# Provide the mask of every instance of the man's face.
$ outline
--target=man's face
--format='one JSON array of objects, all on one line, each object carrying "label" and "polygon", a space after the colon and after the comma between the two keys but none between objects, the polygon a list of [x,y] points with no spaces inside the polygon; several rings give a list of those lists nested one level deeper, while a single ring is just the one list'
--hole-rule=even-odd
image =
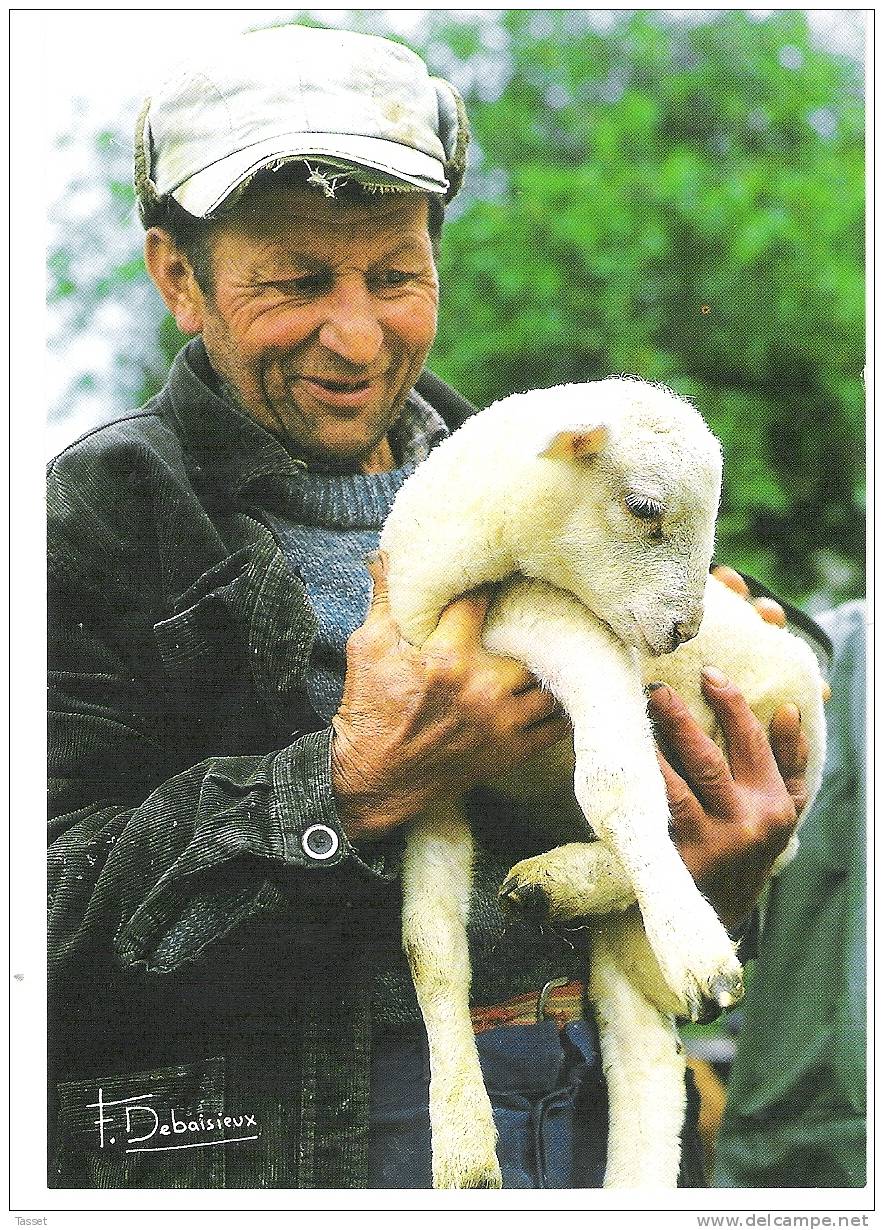
[{"label": "man's face", "polygon": [[196,289],[203,338],[212,366],[247,413],[264,426],[289,440],[302,455],[330,459],[368,471],[389,468],[391,460],[385,438],[423,366],[437,329],[438,283],[427,224],[427,197],[423,194],[389,194],[366,202],[338,201],[301,187],[250,192],[213,236],[214,292],[208,296]]}]

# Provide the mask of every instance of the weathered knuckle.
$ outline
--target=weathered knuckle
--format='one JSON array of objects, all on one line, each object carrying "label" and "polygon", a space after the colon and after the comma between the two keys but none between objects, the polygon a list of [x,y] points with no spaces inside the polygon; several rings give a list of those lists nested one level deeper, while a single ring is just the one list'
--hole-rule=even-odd
[{"label": "weathered knuckle", "polygon": [[683,782],[669,784],[667,788],[667,796],[672,820],[675,824],[688,818],[694,806],[694,797],[688,786]]},{"label": "weathered knuckle", "polygon": [[788,844],[797,822],[797,813],[794,800],[788,795],[774,799],[768,799],[756,827],[758,843],[774,853],[779,853]]},{"label": "weathered knuckle", "polygon": [[729,772],[727,762],[723,752],[717,747],[712,747],[697,754],[696,758],[692,764],[692,778],[698,787],[711,787],[719,784],[724,776]]},{"label": "weathered knuckle", "polygon": [[491,671],[482,669],[472,673],[464,682],[464,693],[466,701],[473,707],[480,710],[495,706],[501,700],[501,690],[495,677]]},{"label": "weathered knuckle", "polygon": [[769,738],[761,724],[750,711],[748,716],[752,719],[746,721],[741,737],[744,754],[747,754],[757,761],[770,755],[771,750]]},{"label": "weathered knuckle", "polygon": [[779,835],[785,834],[786,840],[791,836],[797,822],[797,812],[795,800],[791,795],[788,795],[780,801],[771,819],[771,828]]},{"label": "weathered knuckle", "polygon": [[347,638],[345,645],[345,649],[348,656],[360,656],[367,648],[371,644],[372,638],[372,632],[370,626],[362,625],[353,630]]},{"label": "weathered knuckle", "polygon": [[686,825],[692,825],[696,818],[700,805],[690,785],[682,779],[669,778],[665,783],[670,814],[673,823],[680,833]]},{"label": "weathered knuckle", "polygon": [[436,650],[426,659],[426,678],[429,685],[438,687],[451,691],[460,691],[466,682],[468,667],[466,659],[462,653],[452,648],[441,648]]}]

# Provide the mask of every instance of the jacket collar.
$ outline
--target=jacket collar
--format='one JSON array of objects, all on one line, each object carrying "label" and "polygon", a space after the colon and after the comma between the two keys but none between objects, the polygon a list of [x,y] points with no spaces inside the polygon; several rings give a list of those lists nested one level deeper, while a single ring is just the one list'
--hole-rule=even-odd
[{"label": "jacket collar", "polygon": [[269,431],[230,404],[216,389],[216,382],[201,337],[196,337],[179,352],[173,363],[166,386],[173,413],[186,446],[191,476],[235,494],[260,478],[290,475],[304,468]]}]

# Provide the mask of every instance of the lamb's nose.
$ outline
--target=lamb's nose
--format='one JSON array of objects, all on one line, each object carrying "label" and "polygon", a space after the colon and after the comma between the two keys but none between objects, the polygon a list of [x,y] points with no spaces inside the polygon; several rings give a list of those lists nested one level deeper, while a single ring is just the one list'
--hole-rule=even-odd
[{"label": "lamb's nose", "polygon": [[674,628],[674,635],[678,644],[684,643],[694,638],[698,634],[700,621],[696,620],[677,622]]}]

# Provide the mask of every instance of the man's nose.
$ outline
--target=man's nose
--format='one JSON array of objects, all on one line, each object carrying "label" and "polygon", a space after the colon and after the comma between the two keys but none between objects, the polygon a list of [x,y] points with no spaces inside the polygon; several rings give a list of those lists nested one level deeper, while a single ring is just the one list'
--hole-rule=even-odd
[{"label": "man's nose", "polygon": [[378,318],[377,307],[368,288],[355,282],[338,285],[328,298],[326,318],[319,330],[319,343],[333,354],[356,366],[368,366],[375,360],[383,342],[383,332]]}]

